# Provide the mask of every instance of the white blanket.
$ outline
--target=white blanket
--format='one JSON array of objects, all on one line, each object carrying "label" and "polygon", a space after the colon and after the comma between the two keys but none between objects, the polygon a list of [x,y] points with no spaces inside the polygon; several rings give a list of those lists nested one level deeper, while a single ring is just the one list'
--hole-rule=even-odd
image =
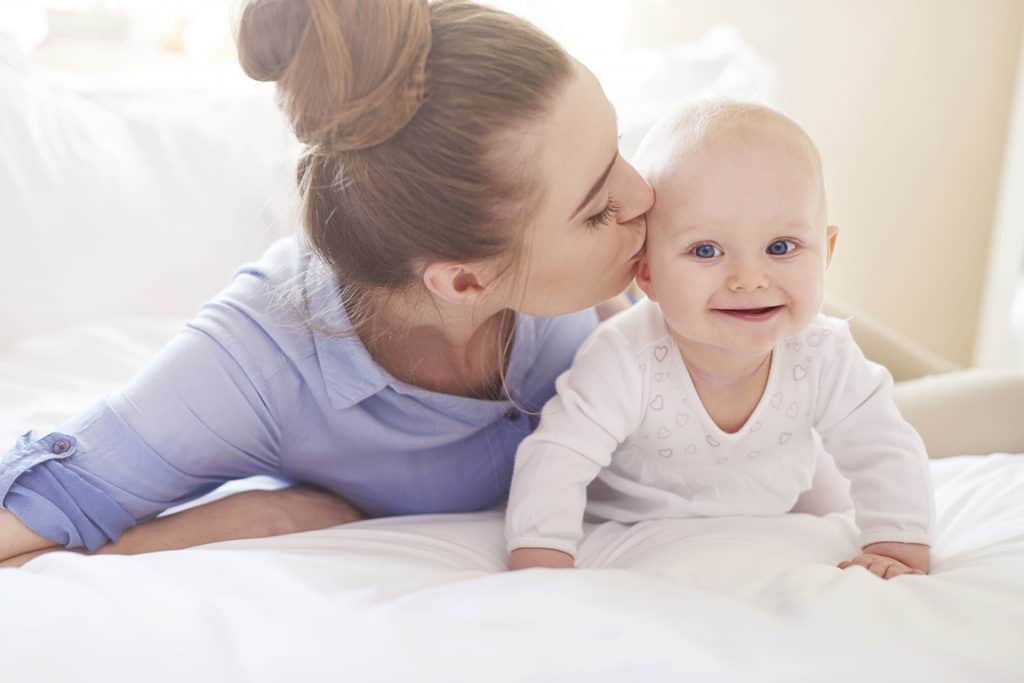
[{"label": "white blanket", "polygon": [[[320,680],[450,682],[547,681],[1023,681],[1024,673],[1024,455],[947,458],[933,463],[938,515],[933,575],[883,581],[858,568],[842,572],[833,565],[855,553],[855,531],[849,515],[668,520],[628,527],[610,524],[591,529],[581,549],[582,570],[505,573],[500,512],[375,520],[323,531],[134,557],[46,554],[19,570],[0,570],[0,681],[70,680],[233,681]],[[0,362],[0,435],[8,436],[68,410],[125,377],[150,354],[167,329],[142,323],[25,344]]]}]

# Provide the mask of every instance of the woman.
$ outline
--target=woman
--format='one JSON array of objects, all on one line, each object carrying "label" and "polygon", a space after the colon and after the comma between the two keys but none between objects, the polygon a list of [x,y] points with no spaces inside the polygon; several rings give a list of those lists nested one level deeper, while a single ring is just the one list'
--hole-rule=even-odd
[{"label": "woman", "polygon": [[[652,190],[618,153],[616,115],[593,75],[536,28],[508,14],[456,0],[429,5],[423,0],[278,0],[247,5],[238,35],[240,63],[254,79],[275,80],[296,134],[308,146],[299,166],[306,239],[280,242],[257,264],[246,268],[128,387],[48,434],[26,434],[0,463],[0,560],[59,545],[130,552],[327,526],[368,515],[478,510],[500,503],[507,492],[514,452],[575,350],[599,320],[593,308],[625,290],[641,253]],[[281,476],[338,494],[349,504],[303,490],[236,498],[131,528],[228,480],[263,473]],[[614,300],[600,306],[602,316],[614,311]]]}]

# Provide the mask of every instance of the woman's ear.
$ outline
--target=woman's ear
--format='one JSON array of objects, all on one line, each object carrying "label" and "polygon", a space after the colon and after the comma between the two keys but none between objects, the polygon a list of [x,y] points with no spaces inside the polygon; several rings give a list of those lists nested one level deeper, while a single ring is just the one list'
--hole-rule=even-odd
[{"label": "woman's ear", "polygon": [[835,225],[829,225],[827,229],[828,241],[826,268],[830,265],[838,236],[839,228]]},{"label": "woman's ear", "polygon": [[437,262],[429,265],[424,269],[422,279],[425,286],[432,295],[447,303],[454,304],[471,304],[476,302],[484,292],[486,284],[489,280],[486,276],[485,269],[481,266],[473,264],[442,262]]},{"label": "woman's ear", "polygon": [[656,301],[655,291],[651,279],[649,262],[646,253],[640,261],[635,279],[637,285],[651,301]]}]

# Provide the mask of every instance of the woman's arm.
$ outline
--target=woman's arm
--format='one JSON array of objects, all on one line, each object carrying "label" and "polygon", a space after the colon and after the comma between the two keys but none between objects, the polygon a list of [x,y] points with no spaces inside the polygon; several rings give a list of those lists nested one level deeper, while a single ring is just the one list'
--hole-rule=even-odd
[{"label": "woman's arm", "polygon": [[5,560],[50,547],[52,542],[36,534],[19,520],[15,515],[5,510],[0,510],[0,566],[7,566]]},{"label": "woman's arm", "polygon": [[[132,526],[197,497],[224,482],[261,474],[278,475],[282,433],[278,394],[296,390],[298,380],[286,372],[277,372],[271,385],[260,368],[278,368],[283,358],[263,333],[221,313],[235,309],[211,306],[166,346],[127,385],[57,425],[55,432],[27,432],[0,461],[0,497],[4,508],[53,544],[93,551],[117,539]],[[205,330],[226,329],[223,341]],[[301,431],[292,414],[286,415],[291,427]]]},{"label": "woman's arm", "polygon": [[[303,485],[284,489],[243,492],[144,523],[126,530],[119,540],[98,550],[96,554],[120,554],[127,555],[187,548],[219,541],[265,537],[325,528],[362,519],[360,512],[336,495]],[[33,533],[8,511],[0,511],[0,567],[17,567],[40,555],[65,549]]]}]

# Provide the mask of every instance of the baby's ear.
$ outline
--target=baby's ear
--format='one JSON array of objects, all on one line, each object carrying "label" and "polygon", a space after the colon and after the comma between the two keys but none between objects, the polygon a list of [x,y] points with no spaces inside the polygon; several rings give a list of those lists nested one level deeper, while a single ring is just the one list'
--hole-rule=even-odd
[{"label": "baby's ear", "polygon": [[656,301],[655,293],[653,285],[651,281],[650,268],[648,258],[645,253],[641,258],[635,279],[637,285],[651,301]]},{"label": "baby's ear", "polygon": [[835,225],[829,225],[827,228],[827,238],[828,242],[826,266],[830,265],[838,236],[839,228]]}]

